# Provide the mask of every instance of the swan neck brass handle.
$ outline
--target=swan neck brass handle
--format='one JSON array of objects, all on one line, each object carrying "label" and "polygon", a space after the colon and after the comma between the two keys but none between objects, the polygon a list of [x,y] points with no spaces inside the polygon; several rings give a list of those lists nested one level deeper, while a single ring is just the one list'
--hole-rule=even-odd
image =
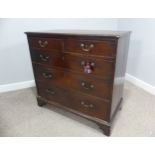
[{"label": "swan neck brass handle", "polygon": [[86,108],[93,108],[95,106],[93,104],[84,102],[85,101],[81,101],[81,105]]},{"label": "swan neck brass handle", "polygon": [[54,93],[56,92],[51,89],[46,89],[46,91],[45,89],[46,93],[48,93],[52,95],[56,94]]},{"label": "swan neck brass handle", "polygon": [[95,85],[84,82],[82,82],[81,85],[84,89],[89,90],[91,90],[95,87],[93,86]]},{"label": "swan neck brass handle", "polygon": [[47,79],[51,79],[53,77],[51,73],[42,73],[43,77]]},{"label": "swan neck brass handle", "polygon": [[88,52],[93,48],[94,48],[94,44],[86,45],[88,44],[81,43],[80,45],[83,51]]},{"label": "swan neck brass handle", "polygon": [[43,48],[47,47],[48,43],[48,41],[43,41],[39,40],[38,42],[40,46],[41,47]]},{"label": "swan neck brass handle", "polygon": [[88,62],[92,68],[93,67],[95,66],[95,62],[93,62],[81,61],[81,66],[85,66]]},{"label": "swan neck brass handle", "polygon": [[41,60],[47,62],[49,60],[49,56],[47,56],[40,54],[39,56]]}]

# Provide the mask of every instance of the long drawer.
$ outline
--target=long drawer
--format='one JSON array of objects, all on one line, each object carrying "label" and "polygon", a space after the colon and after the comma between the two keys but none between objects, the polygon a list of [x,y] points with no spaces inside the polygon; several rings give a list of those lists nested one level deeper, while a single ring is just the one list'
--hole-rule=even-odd
[{"label": "long drawer", "polygon": [[109,106],[109,105],[102,100],[91,96],[92,97],[73,91],[69,91],[65,89],[60,88],[53,85],[54,86],[49,86],[48,83],[37,83],[38,91],[39,96],[40,96],[50,101],[54,101],[57,102],[62,105],[77,111],[94,117],[102,119],[107,120],[107,113]]},{"label": "long drawer", "polygon": [[36,80],[36,81],[40,81],[47,82],[49,86],[52,86],[54,84],[61,87],[69,89],[75,89],[76,91],[80,91],[87,94],[95,96],[100,97],[107,102],[109,102],[111,98],[112,90],[112,81],[110,80],[105,80],[101,78],[95,78],[89,77],[91,76],[77,74],[70,72],[62,70],[48,68],[44,68],[44,66],[34,64],[33,66],[34,68],[34,72]]},{"label": "long drawer", "polygon": [[[60,52],[51,52],[39,50],[31,50],[31,53],[32,61],[38,63],[46,65],[50,68],[54,66],[57,67],[65,68],[69,70],[83,74],[89,74],[95,76],[99,76],[103,78],[112,78],[114,73],[115,61],[111,59],[106,59],[93,57],[86,55],[75,54],[71,54]],[[88,69],[91,72],[87,72]]]}]

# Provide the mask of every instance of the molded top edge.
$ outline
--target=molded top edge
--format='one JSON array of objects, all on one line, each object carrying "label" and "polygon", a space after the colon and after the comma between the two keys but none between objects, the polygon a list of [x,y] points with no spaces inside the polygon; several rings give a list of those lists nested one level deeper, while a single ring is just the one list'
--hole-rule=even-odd
[{"label": "molded top edge", "polygon": [[51,35],[49,34],[58,35],[73,35],[78,36],[82,35],[91,36],[99,36],[110,37],[114,37],[119,38],[124,35],[129,34],[132,32],[130,31],[118,31],[102,30],[52,30],[48,31],[44,31],[30,32],[24,32],[28,35],[43,34]]}]

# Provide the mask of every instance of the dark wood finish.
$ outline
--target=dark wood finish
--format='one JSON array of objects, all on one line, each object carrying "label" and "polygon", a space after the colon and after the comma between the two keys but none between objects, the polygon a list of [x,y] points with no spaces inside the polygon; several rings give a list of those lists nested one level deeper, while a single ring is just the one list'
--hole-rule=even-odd
[{"label": "dark wood finish", "polygon": [[65,66],[65,64],[63,60],[63,53],[61,52],[53,52],[45,50],[44,51],[42,50],[36,50],[32,49],[31,52],[32,50],[31,54],[32,62],[40,64],[45,65],[50,68],[54,67],[52,66],[64,68]]},{"label": "dark wood finish", "polygon": [[112,123],[118,110],[120,109],[122,101],[123,88],[127,58],[129,40],[130,32],[94,31],[53,31],[51,32],[27,32],[28,39],[31,56],[36,83],[38,94],[37,100],[39,106],[43,106],[44,104],[48,103],[67,110],[93,121],[97,123],[104,132],[105,135],[109,136],[111,131]]},{"label": "dark wood finish", "polygon": [[61,39],[49,38],[37,37],[39,38],[35,37],[31,37],[30,36],[29,41],[31,48],[45,50],[56,51],[60,51],[62,50],[64,45],[63,46],[63,41]]},{"label": "dark wood finish", "polygon": [[[106,57],[115,57],[116,53],[116,49],[115,51],[117,45],[115,41],[103,40],[105,41],[97,40],[91,40],[77,39],[79,40],[75,39],[66,39],[65,42],[65,51],[68,52],[79,53],[83,54],[98,55]],[[92,44],[92,48],[91,46]],[[81,46],[82,45],[84,46]]]},{"label": "dark wood finish", "polygon": [[117,53],[115,69],[115,74],[114,78],[113,91],[111,111],[111,118],[114,117],[114,114],[116,110],[119,105],[119,104],[122,99],[124,84],[125,77],[125,73],[127,61],[128,52],[129,40],[129,35],[124,35],[123,37],[119,38],[118,43],[117,49]]},{"label": "dark wood finish", "polygon": [[111,128],[110,125],[100,124],[98,124],[100,128],[103,132],[105,135],[110,136],[111,132]]},{"label": "dark wood finish", "polygon": [[[93,78],[90,76],[85,76],[80,74],[76,74],[68,71],[60,70],[52,68],[53,69],[45,68],[40,65],[33,64],[34,68],[34,72],[36,79],[36,81],[46,82],[51,86],[54,84],[62,88],[66,88],[73,89],[95,96],[97,96],[103,98],[106,102],[110,102],[112,94],[112,89],[113,85],[112,84],[112,80],[105,80],[101,78]],[[102,86],[101,84],[102,82]]]},{"label": "dark wood finish", "polygon": [[44,101],[39,99],[39,97],[37,97],[38,106],[42,107],[42,106],[46,105],[46,101],[45,103]]},{"label": "dark wood finish", "polygon": [[88,62],[93,64],[92,67],[92,73],[88,75],[91,76],[99,76],[103,78],[112,78],[114,73],[114,69],[115,61],[113,60],[106,59],[95,57],[90,56],[86,55],[80,55],[68,54],[64,54],[64,57],[65,67],[76,72],[78,72],[82,74],[86,74],[84,72],[84,67],[83,63],[86,64]]},{"label": "dark wood finish", "polygon": [[49,100],[57,102],[59,102],[59,104],[61,104],[77,111],[79,111],[83,113],[97,118],[106,120],[108,119],[107,110],[110,105],[105,102],[101,99],[90,96],[80,93],[62,88],[54,86],[55,85],[49,86],[48,84],[44,83],[38,83],[38,92],[39,96],[41,96],[46,99]]},{"label": "dark wood finish", "polygon": [[103,78],[111,78],[112,80],[114,73],[115,61],[112,59],[104,59],[100,57],[94,57],[87,55],[75,54],[59,52],[53,52],[37,50],[32,50],[31,54],[32,60],[35,63],[43,64],[47,66],[48,68],[57,67],[65,68],[66,69],[83,74],[85,74],[84,71],[84,64],[88,62],[94,65],[92,67],[92,73],[89,75],[95,76],[99,76]]}]

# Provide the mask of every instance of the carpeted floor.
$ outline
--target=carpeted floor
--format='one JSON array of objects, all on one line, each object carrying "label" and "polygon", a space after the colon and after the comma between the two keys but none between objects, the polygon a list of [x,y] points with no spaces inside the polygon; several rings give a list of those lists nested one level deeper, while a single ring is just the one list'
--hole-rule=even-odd
[{"label": "carpeted floor", "polygon": [[[30,88],[17,91],[5,93],[0,93],[0,136],[19,136],[35,136],[50,136],[48,137],[57,136],[82,136],[99,137],[104,136],[101,131],[96,124],[83,118],[73,114],[56,108],[50,105],[47,105],[43,107],[38,107],[35,96],[35,88]],[[151,95],[129,83],[125,83],[124,98],[122,111],[118,113],[114,123],[111,136],[145,136],[151,137],[155,136],[155,96]]]}]

